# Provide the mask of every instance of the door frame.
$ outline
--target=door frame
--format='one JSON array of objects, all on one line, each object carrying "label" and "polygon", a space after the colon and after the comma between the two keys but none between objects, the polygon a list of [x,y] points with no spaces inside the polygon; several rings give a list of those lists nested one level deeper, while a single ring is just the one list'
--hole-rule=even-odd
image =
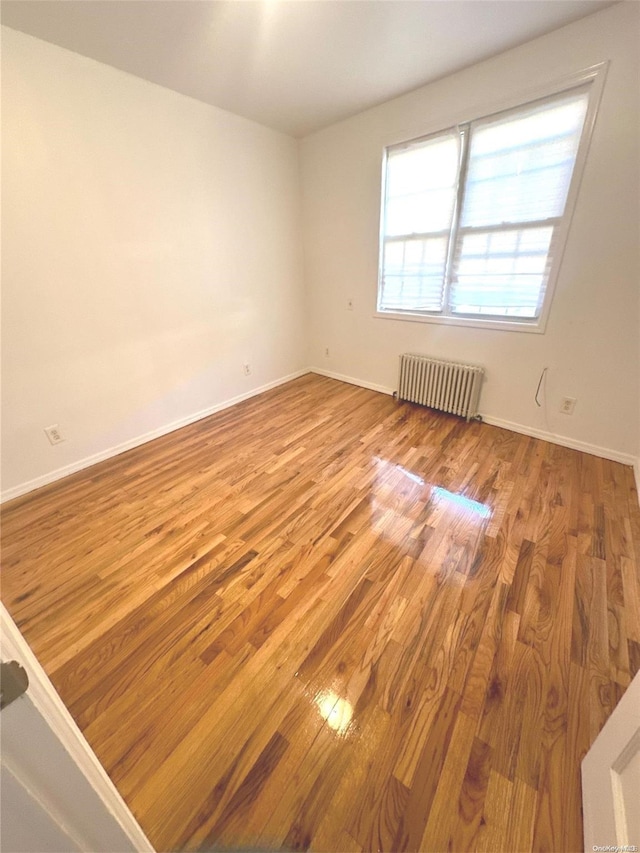
[{"label": "door frame", "polygon": [[3,604],[0,601],[0,632],[3,661],[16,660],[26,669],[29,679],[28,696],[44,719],[55,736],[70,756],[93,790],[120,826],[136,850],[146,853],[153,853],[154,849],[122,797],[109,777],[58,694],[44,670]]},{"label": "door frame", "polygon": [[582,786],[585,851],[603,849],[607,846],[623,848],[630,845],[638,844],[638,839],[628,839],[625,803],[620,775],[629,762],[640,750],[640,672],[638,672],[630,684],[592,745],[582,762]]}]

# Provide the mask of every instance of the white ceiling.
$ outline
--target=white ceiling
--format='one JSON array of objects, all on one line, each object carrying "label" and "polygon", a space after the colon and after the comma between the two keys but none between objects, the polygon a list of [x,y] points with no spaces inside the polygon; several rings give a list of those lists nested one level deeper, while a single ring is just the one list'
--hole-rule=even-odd
[{"label": "white ceiling", "polygon": [[597,0],[2,0],[2,23],[174,90],[299,137],[611,5]]}]

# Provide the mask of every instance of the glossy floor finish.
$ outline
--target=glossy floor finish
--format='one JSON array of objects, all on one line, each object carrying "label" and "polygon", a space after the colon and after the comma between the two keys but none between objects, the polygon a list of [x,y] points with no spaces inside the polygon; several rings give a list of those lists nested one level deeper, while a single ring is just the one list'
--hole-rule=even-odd
[{"label": "glossy floor finish", "polygon": [[309,375],[23,498],[4,508],[3,598],[101,760],[157,849],[240,847],[357,851],[582,849],[579,762],[640,665],[640,514],[630,468],[486,425],[473,424],[319,376]]}]

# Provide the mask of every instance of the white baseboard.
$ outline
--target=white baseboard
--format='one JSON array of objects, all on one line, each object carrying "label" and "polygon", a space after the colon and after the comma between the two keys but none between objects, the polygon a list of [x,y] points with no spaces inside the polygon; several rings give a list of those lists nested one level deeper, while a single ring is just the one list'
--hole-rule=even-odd
[{"label": "white baseboard", "polygon": [[[487,415],[482,415],[483,422],[510,430],[518,433],[550,442],[562,446],[584,452],[634,467],[636,479],[636,483],[640,483],[640,459],[628,454],[584,442],[579,440]],[[315,373],[386,394],[393,394],[396,390],[351,377],[313,367],[309,370]]]},{"label": "white baseboard", "polygon": [[577,450],[624,464],[633,466],[635,459],[631,454],[627,454],[611,449],[595,445],[569,437],[560,435],[487,415],[481,416],[485,423],[501,427],[512,431],[549,442],[561,446]]},{"label": "white baseboard", "polygon": [[299,377],[311,372],[305,368],[207,408],[109,448],[38,477],[3,491],[0,497],[0,503],[14,499],[84,469],[146,443],[195,422]]},{"label": "white baseboard", "polygon": [[[181,428],[306,374],[310,372],[388,395],[394,395],[395,389],[317,367],[311,367],[300,370],[186,417],[122,443],[4,491],[0,498],[1,504],[58,480]],[[636,483],[640,495],[640,458],[614,450],[594,445],[568,437],[487,415],[483,415],[483,422],[569,448],[574,449],[634,467]]]},{"label": "white baseboard", "polygon": [[312,367],[308,369],[310,372],[351,384],[388,395],[394,395],[395,389],[362,380],[316,367]]}]

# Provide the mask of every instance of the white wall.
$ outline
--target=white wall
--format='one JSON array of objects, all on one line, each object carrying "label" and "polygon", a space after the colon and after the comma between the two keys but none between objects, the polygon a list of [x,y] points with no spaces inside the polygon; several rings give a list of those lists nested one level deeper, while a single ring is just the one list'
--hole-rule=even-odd
[{"label": "white wall", "polygon": [[[143,436],[291,374],[305,367],[297,142],[287,136],[23,34],[2,27],[3,142],[2,209],[3,487],[5,497],[46,481]],[[52,448],[42,428],[57,423],[67,440]],[[247,360],[254,368],[246,378],[242,366]]]},{"label": "white wall", "polygon": [[[411,351],[483,364],[489,372],[480,403],[482,414],[524,430],[561,436],[568,443],[631,461],[638,456],[640,371],[638,355],[640,269],[638,253],[639,185],[638,40],[640,5],[632,2],[615,6],[305,138],[301,143],[305,260],[310,318],[310,362],[317,368],[390,389],[396,387],[398,354]],[[500,102],[605,60],[611,60],[604,93],[547,328],[544,335],[373,318],[376,293],[382,147],[488,112]],[[534,395],[541,369],[549,367],[545,408],[536,408]],[[568,417],[557,412],[562,395],[578,398],[575,415]],[[354,310],[347,310],[347,298],[354,299]]]},{"label": "white wall", "polygon": [[[640,458],[639,265],[636,228],[640,216],[637,30],[640,5],[622,3],[313,135],[300,142],[307,312],[302,284],[298,144],[289,137],[28,36],[3,27],[2,338],[2,497],[8,498],[311,366],[387,389],[395,388],[398,353],[411,350],[484,364],[489,372],[480,407],[487,418],[628,461]],[[538,335],[373,318],[376,291],[381,160],[383,146],[489,110],[497,103],[606,59],[612,61],[546,333]],[[549,367],[545,409],[536,408],[533,397],[540,370]],[[67,440],[52,448],[41,430],[57,423]],[[558,414],[559,399],[565,395],[579,399],[573,417]],[[248,360],[254,372],[246,378],[241,367]]]}]

